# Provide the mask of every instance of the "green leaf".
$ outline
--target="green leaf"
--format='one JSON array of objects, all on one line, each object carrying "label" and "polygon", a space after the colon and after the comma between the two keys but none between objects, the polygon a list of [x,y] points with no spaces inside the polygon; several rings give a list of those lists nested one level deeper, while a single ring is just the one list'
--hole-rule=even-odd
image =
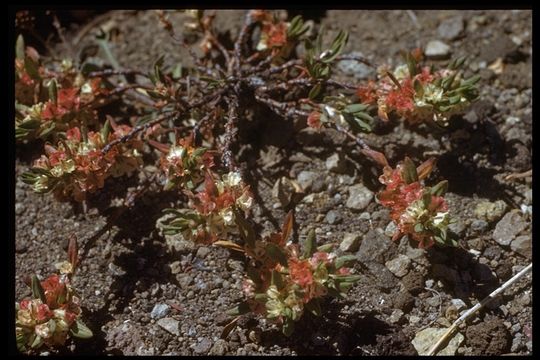
[{"label": "green leaf", "polygon": [[197,148],[193,151],[192,156],[193,157],[197,157],[201,156],[209,149],[202,147],[201,148]]},{"label": "green leaf", "polygon": [[36,275],[33,275],[31,279],[31,284],[32,294],[33,298],[40,299],[45,305],[46,303],[46,299],[45,292],[39,280]]},{"label": "green leaf", "polygon": [[418,176],[416,167],[412,161],[409,157],[405,157],[403,164],[402,176],[403,176],[404,181],[408,184],[418,181]]},{"label": "green leaf", "polygon": [[325,252],[327,253],[333,250],[334,246],[334,244],[324,244],[322,245],[317,247],[317,250],[321,252]]},{"label": "green leaf", "polygon": [[315,100],[316,98],[320,93],[322,88],[321,84],[316,84],[310,91],[308,95],[308,98],[312,100]]},{"label": "green leaf", "polygon": [[340,30],[338,34],[332,43],[330,51],[326,53],[324,57],[321,58],[321,61],[325,63],[329,63],[333,61],[340,53],[343,49],[348,39],[348,33],[342,30]]},{"label": "green leaf", "polygon": [[76,319],[76,320],[70,329],[70,332],[72,336],[83,339],[87,339],[92,337],[93,335],[92,331],[79,319]]},{"label": "green leaf", "polygon": [[431,193],[426,191],[426,192],[423,193],[422,197],[422,201],[425,208],[427,209],[431,203],[432,196]]},{"label": "green leaf", "polygon": [[314,254],[316,246],[316,239],[315,228],[314,230],[313,228],[309,230],[306,240],[304,244],[304,258],[309,258]]},{"label": "green leaf", "polygon": [[340,282],[338,286],[340,291],[344,293],[345,293],[350,289],[353,284],[352,282]]},{"label": "green leaf", "polygon": [[284,321],[282,328],[282,332],[285,336],[290,337],[294,331],[294,321],[291,319],[285,316]]},{"label": "green leaf", "polygon": [[53,79],[49,81],[48,90],[49,95],[49,99],[55,104],[53,105],[57,105],[58,95],[57,84],[56,79],[53,78]]},{"label": "green leaf", "polygon": [[365,111],[369,106],[369,104],[365,104],[360,103],[356,104],[352,104],[345,107],[343,111],[349,113],[353,114]]},{"label": "green leaf", "polygon": [[448,188],[448,182],[447,180],[443,180],[431,188],[430,192],[432,195],[439,196],[443,196],[446,192]]},{"label": "green leaf", "polygon": [[164,80],[163,73],[162,74],[161,68],[163,64],[164,60],[164,54],[162,54],[155,62],[153,67],[154,71],[154,76],[156,80],[162,82],[163,84]]},{"label": "green leaf", "polygon": [[335,260],[335,265],[336,269],[338,269],[344,267],[344,266],[347,267],[353,266],[357,259],[355,255],[347,255],[339,257]]},{"label": "green leaf", "polygon": [[37,335],[36,335],[33,342],[31,344],[31,348],[39,348],[44,342],[42,337]]},{"label": "green leaf", "polygon": [[16,58],[20,60],[24,60],[25,58],[25,44],[24,39],[22,35],[20,35],[17,37],[16,44]]},{"label": "green leaf", "polygon": [[181,78],[182,76],[183,68],[182,70],[182,65],[183,64],[179,63],[173,68],[172,74],[172,78],[176,80]]},{"label": "green leaf", "polygon": [[42,138],[46,138],[56,127],[56,123],[52,122],[50,122],[50,124],[46,127],[42,127],[38,134],[38,137]]},{"label": "green leaf", "polygon": [[30,118],[30,119],[22,121],[22,122],[18,124],[18,127],[21,128],[29,130],[34,130],[40,127],[41,123],[39,120]]},{"label": "green leaf", "polygon": [[281,248],[280,248],[276,245],[272,243],[268,243],[266,247],[266,251],[268,255],[272,259],[275,261],[279,262],[282,266],[287,266],[287,258],[285,254],[283,252]]},{"label": "green leaf", "polygon": [[249,222],[243,216],[238,209],[234,208],[233,207],[233,211],[235,215],[235,221],[239,229],[241,237],[242,237],[248,247],[255,248],[255,242],[256,238],[255,231]]},{"label": "green leaf", "polygon": [[262,303],[266,303],[268,296],[266,294],[262,293],[258,293],[254,295],[255,302],[256,301]]},{"label": "green leaf", "polygon": [[476,75],[466,80],[461,82],[460,86],[471,86],[477,83],[481,78],[481,76],[480,75]]},{"label": "green leaf", "polygon": [[415,90],[416,96],[421,97],[424,95],[424,90],[423,86],[419,80],[417,79],[415,79],[413,83],[414,88]]},{"label": "green leaf", "polygon": [[364,112],[358,112],[354,114],[355,118],[365,120],[363,121],[368,121],[369,123],[373,123],[374,119],[373,117],[372,117],[368,114]]},{"label": "green leaf", "polygon": [[245,314],[251,312],[251,310],[249,304],[246,302],[241,302],[241,303],[237,305],[231,309],[227,310],[226,313],[227,315],[236,316]]},{"label": "green leaf", "polygon": [[336,274],[330,276],[336,280],[336,282],[348,282],[353,283],[361,279],[361,276],[359,275],[334,275]]},{"label": "green leaf", "polygon": [[106,143],[108,142],[108,138],[111,128],[110,122],[109,119],[107,119],[104,124],[100,132],[102,139],[103,142]]},{"label": "green leaf", "polygon": [[31,78],[35,80],[41,80],[41,77],[39,73],[38,66],[31,58],[27,57],[24,62],[25,68],[26,71]]},{"label": "green leaf", "polygon": [[415,76],[417,73],[417,64],[415,59],[410,52],[405,52],[405,59],[409,72],[411,78]]},{"label": "green leaf", "polygon": [[420,233],[424,231],[425,230],[423,224],[419,223],[417,223],[416,225],[415,223],[414,230],[416,233]]}]

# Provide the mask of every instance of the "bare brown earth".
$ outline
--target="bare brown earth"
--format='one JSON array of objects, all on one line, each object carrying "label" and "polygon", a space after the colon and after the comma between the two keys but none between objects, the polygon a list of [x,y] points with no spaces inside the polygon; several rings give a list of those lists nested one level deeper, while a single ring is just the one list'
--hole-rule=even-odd
[{"label": "bare brown earth", "polygon": [[[329,130],[319,134],[306,130],[294,131],[292,124],[259,121],[255,130],[243,130],[238,161],[247,163],[249,185],[267,208],[256,211],[254,220],[267,230],[274,230],[287,212],[271,194],[274,183],[283,176],[298,180],[308,189],[296,207],[297,235],[301,242],[310,227],[317,227],[319,243],[340,243],[347,232],[359,235],[359,245],[350,251],[358,256],[356,271],[364,276],[350,291],[347,300],[327,300],[321,319],[305,314],[291,339],[284,337],[276,327],[257,317],[244,317],[226,340],[219,338],[224,325],[231,320],[224,312],[242,298],[243,260],[223,249],[183,245],[171,250],[154,226],[163,208],[181,205],[178,195],[152,188],[107,229],[118,199],[124,198],[127,188],[137,186],[139,178],[113,180],[90,203],[85,215],[77,205],[55,202],[51,196],[35,194],[18,179],[16,186],[16,299],[31,295],[23,277],[35,272],[42,278],[54,270],[53,264],[63,259],[69,233],[75,233],[83,245],[91,243],[74,284],[81,294],[86,322],[96,335],[92,340],[71,342],[60,354],[189,355],[303,354],[334,355],[402,355],[417,354],[411,342],[417,332],[427,326],[442,327],[452,321],[451,300],[460,299],[470,307],[530,262],[531,216],[521,209],[532,204],[531,182],[527,179],[503,180],[507,174],[528,171],[532,165],[531,11],[414,11],[352,11],[334,10],[308,13],[317,26],[323,25],[331,38],[340,27],[351,32],[346,52],[359,51],[377,64],[398,61],[398,51],[426,45],[430,40],[440,40],[449,45],[453,56],[469,55],[468,73],[482,75],[480,100],[446,132],[435,134],[401,124],[381,135],[367,135],[367,141],[385,152],[393,164],[407,154],[418,160],[438,156],[438,169],[429,181],[446,178],[450,181],[448,200],[450,209],[457,221],[451,228],[460,236],[461,249],[414,250],[406,240],[395,244],[385,232],[390,221],[388,211],[373,201],[360,212],[347,206],[350,187],[364,183],[367,193],[380,190],[375,170],[343,136]],[[532,350],[532,284],[530,274],[469,323],[456,354],[471,355],[531,354]],[[154,11],[123,11],[104,14],[96,23],[114,29],[113,53],[124,67],[148,70],[159,54],[166,53],[166,64],[191,64],[188,55],[158,26]],[[238,32],[243,11],[219,11],[216,23],[225,38]],[[23,145],[17,149],[17,176],[29,167],[41,149]],[[487,218],[475,210],[479,203],[499,200],[506,202],[506,209]],[[341,76],[351,82],[375,75],[360,66],[341,67]],[[79,49],[92,40],[92,26],[83,34],[84,25],[74,26],[65,34],[70,39],[80,36]],[[157,304],[167,304],[168,313],[158,321],[150,315]],[[495,231],[514,238],[510,245],[502,246],[493,239]],[[405,276],[395,276],[389,269],[393,263],[404,268]],[[526,223],[522,233],[513,235],[514,221]],[[501,72],[489,68],[500,57],[505,65]],[[181,29],[182,14],[173,14],[170,19]],[[504,215],[516,209],[519,215],[506,222]],[[339,157],[339,167],[326,160],[336,153]],[[62,54],[68,50],[61,44],[52,44]]]}]

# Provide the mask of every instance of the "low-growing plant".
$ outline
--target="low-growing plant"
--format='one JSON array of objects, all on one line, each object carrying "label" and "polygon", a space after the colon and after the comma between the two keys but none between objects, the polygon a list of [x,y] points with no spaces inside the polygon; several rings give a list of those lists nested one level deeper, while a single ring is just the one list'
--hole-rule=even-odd
[{"label": "low-growing plant", "polygon": [[51,347],[64,345],[67,339],[71,336],[84,339],[92,337],[92,332],[81,320],[82,312],[80,305],[80,298],[71,284],[72,279],[78,264],[78,250],[76,238],[71,237],[68,248],[68,256],[69,260],[56,264],[59,274],[53,274],[43,281],[39,281],[35,274],[31,279],[32,298],[16,302],[16,336],[18,349],[23,352],[36,350],[44,345]]},{"label": "low-growing plant", "polygon": [[[361,136],[395,115],[413,124],[431,123],[446,126],[451,118],[477,97],[477,77],[463,79],[460,69],[466,59],[460,58],[437,70],[421,64],[421,51],[405,52],[405,63],[392,70],[387,66],[379,66],[379,79],[360,84],[343,83],[334,78],[337,61],[356,61],[375,67],[363,57],[341,54],[348,39],[347,32],[339,31],[328,46],[323,45],[322,31],[314,38],[315,30],[298,16],[287,23],[270,11],[252,10],[247,12],[244,23],[231,48],[226,48],[219,40],[213,27],[214,14],[193,10],[185,12],[189,18],[184,25],[192,34],[200,34],[203,57],[197,57],[184,39],[177,34],[165,11],[157,11],[157,18],[173,40],[188,49],[195,65],[187,70],[180,64],[173,67],[164,67],[164,56],[158,58],[149,72],[121,68],[108,49],[106,33],[94,39],[107,55],[113,68],[98,68],[90,62],[76,64],[66,59],[60,67],[40,56],[20,38],[17,42],[16,77],[16,138],[28,142],[40,138],[46,140],[45,153],[22,178],[39,193],[53,192],[59,200],[85,201],[87,197],[103,188],[107,178],[128,175],[153,161],[165,190],[175,190],[184,196],[187,207],[166,209],[162,224],[165,235],[178,234],[198,244],[212,244],[243,253],[247,264],[244,292],[246,300],[234,311],[260,314],[282,326],[283,333],[289,335],[305,310],[320,316],[322,299],[326,295],[341,297],[359,278],[351,267],[353,256],[337,256],[330,245],[316,246],[315,232],[311,230],[303,247],[291,241],[293,217],[289,212],[281,232],[262,237],[252,224],[252,209],[258,205],[244,176],[246,170],[237,163],[237,148],[240,140],[239,129],[251,113],[258,116],[261,106],[280,117],[314,129],[332,128],[354,141],[364,155],[384,170],[379,181],[386,186],[377,196],[379,203],[389,209],[397,228],[394,240],[406,234],[423,248],[434,244],[456,245],[447,232],[450,216],[443,195],[448,183],[442,182],[427,188],[424,183],[436,160],[430,159],[416,167],[408,157],[393,170],[382,153],[370,147]],[[39,339],[57,339],[46,335],[44,323],[53,324],[47,312],[39,312],[48,299],[36,297],[35,301],[17,305],[24,316],[34,316],[27,327],[21,329],[21,343],[32,345]],[[101,104],[129,95],[146,109],[146,116],[119,125],[97,111]],[[112,80],[120,76],[125,81],[121,84]],[[67,290],[67,276],[61,282]]]},{"label": "low-growing plant", "polygon": [[247,276],[243,283],[243,291],[247,300],[236,307],[230,314],[239,314],[249,312],[263,315],[281,325],[283,333],[288,336],[292,334],[294,327],[294,322],[299,320],[302,315],[306,310],[319,317],[322,313],[320,299],[325,296],[344,297],[346,291],[361,277],[352,274],[351,265],[356,257],[346,256],[338,257],[332,251],[332,244],[328,244],[317,247],[314,229],[309,232],[302,249],[290,240],[293,226],[293,215],[290,211],[287,216],[281,232],[273,233],[261,240],[255,240],[254,235],[254,230],[245,219],[239,218],[238,222],[244,242],[243,248],[233,243],[222,241],[217,244],[244,252],[248,258],[247,271]]}]

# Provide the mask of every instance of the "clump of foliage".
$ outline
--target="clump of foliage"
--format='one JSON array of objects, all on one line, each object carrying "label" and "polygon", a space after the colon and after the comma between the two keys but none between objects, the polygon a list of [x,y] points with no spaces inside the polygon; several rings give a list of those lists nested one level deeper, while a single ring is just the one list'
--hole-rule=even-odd
[{"label": "clump of foliage", "polygon": [[18,349],[23,352],[36,350],[44,345],[51,347],[64,345],[67,339],[71,336],[85,339],[92,337],[92,333],[81,320],[82,312],[80,306],[80,299],[75,290],[70,284],[78,263],[78,253],[76,239],[72,236],[68,248],[68,256],[69,260],[56,264],[60,274],[54,274],[40,282],[35,274],[31,279],[32,298],[16,302],[16,336]]},{"label": "clump of foliage", "polygon": [[446,67],[435,71],[433,66],[421,66],[418,61],[422,58],[422,51],[418,49],[404,55],[406,63],[398,65],[392,72],[388,66],[382,66],[378,69],[379,77],[378,81],[370,81],[357,89],[357,94],[364,104],[377,104],[379,118],[388,121],[388,114],[393,113],[412,124],[431,122],[441,126],[447,126],[451,116],[460,112],[479,96],[475,85],[480,79],[479,75],[467,79],[463,79],[460,69],[465,62],[465,58],[459,58],[454,60]]},{"label": "clump of foliage", "polygon": [[[294,216],[288,214],[281,232],[262,237],[252,224],[252,209],[258,205],[245,178],[245,169],[236,162],[240,139],[239,129],[250,115],[262,107],[280,117],[317,130],[331,127],[354,141],[362,153],[384,170],[380,180],[386,187],[377,197],[381,205],[388,207],[397,226],[396,239],[407,233],[421,248],[437,244],[454,244],[447,234],[449,214],[443,197],[446,181],[427,188],[423,182],[433,168],[433,158],[416,167],[408,157],[393,170],[383,154],[371,148],[361,136],[372,131],[377,123],[388,121],[392,113],[414,124],[429,122],[445,126],[451,118],[477,97],[476,78],[463,79],[459,69],[465,59],[457,59],[438,71],[420,64],[421,52],[405,53],[405,64],[393,69],[379,66],[379,79],[362,84],[349,84],[334,78],[337,61],[356,61],[376,67],[362,57],[341,54],[348,39],[347,32],[339,31],[328,46],[324,46],[321,32],[314,38],[314,29],[298,16],[287,22],[268,10],[247,11],[244,24],[230,49],[220,42],[213,27],[214,14],[191,9],[184,30],[200,35],[203,58],[196,57],[182,35],[177,34],[165,11],[157,11],[157,18],[174,41],[189,49],[195,65],[191,68],[164,66],[164,56],[158,58],[149,72],[121,68],[109,51],[105,34],[95,39],[108,56],[113,68],[98,68],[92,63],[77,63],[66,58],[60,66],[45,61],[33,48],[25,47],[22,38],[17,41],[16,76],[16,137],[21,141],[46,140],[45,153],[22,178],[39,193],[53,192],[58,199],[82,202],[104,187],[106,178],[131,174],[152,162],[165,190],[174,190],[183,195],[186,206],[166,210],[163,225],[164,235],[178,234],[198,244],[212,244],[243,253],[248,267],[244,288],[246,299],[237,309],[237,313],[255,312],[281,325],[284,334],[291,335],[294,325],[306,310],[317,315],[322,312],[320,299],[325,295],[342,297],[359,277],[353,273],[352,257],[337,257],[331,246],[316,246],[314,231],[310,232],[303,248],[290,240]],[[145,109],[146,115],[120,124],[98,111],[103,104],[129,97]],[[36,317],[22,333],[36,334],[34,324],[52,323],[48,312],[36,311],[48,300],[36,297],[36,302],[19,305],[19,310]],[[32,345],[36,340],[25,337],[23,343]],[[38,333],[45,335],[44,325]],[[297,55],[303,46],[303,56]]]},{"label": "clump of foliage", "polygon": [[59,141],[57,147],[47,144],[45,146],[45,154],[36,160],[30,171],[23,174],[22,180],[31,185],[36,192],[41,193],[53,192],[58,200],[67,200],[72,198],[77,201],[81,201],[85,199],[88,193],[93,193],[104,186],[105,181],[109,176],[117,177],[130,174],[142,164],[141,156],[142,142],[137,139],[132,139],[127,142],[116,145],[107,153],[100,152],[108,142],[121,138],[132,129],[126,125],[117,125],[113,122],[106,122],[100,132],[81,133],[81,129],[77,127],[72,128],[66,131],[66,138]]},{"label": "clump of foliage", "polygon": [[430,247],[435,243],[443,245],[456,245],[456,241],[447,234],[450,218],[447,205],[443,197],[447,189],[448,183],[445,179],[432,187],[427,187],[422,183],[432,170],[435,163],[435,158],[430,159],[416,167],[410,158],[407,157],[394,169],[387,165],[383,168],[383,174],[379,177],[380,182],[387,187],[377,195],[378,201],[384,206],[391,209],[390,216],[398,227],[392,239],[396,240],[406,234],[416,241],[420,248]]},{"label": "clump of foliage", "polygon": [[344,297],[346,291],[361,277],[352,274],[352,270],[348,267],[354,263],[354,256],[346,256],[338,257],[332,251],[332,244],[316,247],[315,231],[311,229],[302,250],[299,245],[289,240],[293,225],[293,215],[290,211],[287,216],[281,232],[273,233],[261,240],[254,240],[254,231],[245,220],[239,221],[245,243],[243,249],[228,242],[221,242],[220,245],[244,252],[248,258],[247,276],[243,283],[243,289],[247,300],[231,312],[235,314],[249,312],[263,315],[281,325],[283,333],[288,336],[294,331],[294,322],[299,320],[302,315],[306,310],[319,317],[322,313],[320,299],[325,296]]}]

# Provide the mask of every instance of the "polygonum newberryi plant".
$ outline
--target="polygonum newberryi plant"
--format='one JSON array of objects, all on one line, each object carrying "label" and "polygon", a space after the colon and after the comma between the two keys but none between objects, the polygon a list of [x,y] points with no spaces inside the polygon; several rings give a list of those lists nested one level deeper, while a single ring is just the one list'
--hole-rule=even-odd
[{"label": "polygonum newberryi plant", "polygon": [[289,212],[282,227],[282,231],[278,233],[273,233],[261,240],[255,240],[254,235],[254,229],[243,219],[239,217],[239,225],[244,242],[244,247],[225,241],[221,241],[216,244],[244,252],[248,259],[247,275],[243,283],[243,289],[246,300],[231,311],[231,315],[249,312],[262,315],[280,325],[284,334],[288,336],[292,334],[295,322],[299,320],[306,310],[317,316],[321,315],[321,299],[328,295],[336,297],[344,297],[346,292],[360,277],[351,273],[353,270],[349,267],[355,260],[355,256],[344,256],[338,257],[332,250],[333,244],[328,244],[317,247],[314,230],[310,230],[302,250],[299,245],[292,242],[290,238],[293,225],[293,214]]},{"label": "polygonum newberryi plant", "polygon": [[248,186],[244,184],[238,172],[230,172],[222,176],[222,179],[216,179],[212,172],[207,172],[204,184],[204,189],[196,193],[186,190],[185,192],[189,198],[189,204],[192,209],[169,209],[165,211],[174,215],[165,221],[164,234],[182,233],[184,237],[198,243],[209,244],[225,237],[228,233],[236,231],[235,219],[236,213],[240,211],[245,213],[251,208],[253,200]]},{"label": "polygonum newberryi plant", "polygon": [[35,274],[31,279],[32,298],[16,302],[16,336],[18,349],[23,352],[30,351],[37,349],[44,345],[51,347],[64,345],[67,339],[71,336],[85,339],[92,337],[92,333],[81,320],[82,312],[80,306],[80,299],[75,290],[71,285],[71,281],[76,269],[78,261],[78,252],[76,239],[71,237],[68,248],[68,256],[69,260],[56,264],[60,274],[54,274],[40,282]]},{"label": "polygonum newberryi plant", "polygon": [[15,132],[17,141],[29,141],[38,138],[44,139],[53,138],[57,132],[64,132],[72,127],[84,125],[92,125],[98,123],[97,114],[95,108],[104,104],[96,100],[104,100],[110,92],[100,77],[89,78],[76,68],[71,60],[66,59],[59,65],[46,67],[41,64],[41,57],[33,47],[25,47],[23,37],[19,36],[16,47],[17,55],[15,61],[16,78],[15,87]]},{"label": "polygonum newberryi plant", "polygon": [[[397,229],[393,239],[407,235],[421,247],[456,244],[448,233],[450,217],[444,196],[446,181],[429,188],[424,183],[436,162],[431,159],[416,167],[408,157],[392,169],[383,154],[369,146],[361,135],[375,130],[378,124],[393,125],[388,120],[395,115],[412,124],[433,123],[444,126],[476,98],[478,77],[464,78],[461,68],[465,60],[460,58],[436,69],[423,63],[421,51],[405,52],[405,63],[394,68],[374,65],[364,57],[341,54],[348,40],[348,33],[340,30],[326,46],[321,33],[297,16],[287,21],[268,10],[249,10],[239,34],[230,44],[222,42],[213,26],[214,14],[201,10],[189,10],[185,28],[199,37],[202,57],[195,55],[185,38],[176,33],[166,11],[158,11],[156,21],[171,35],[171,39],[190,50],[194,66],[167,65],[165,54],[159,57],[148,72],[122,68],[109,49],[107,33],[100,33],[94,40],[106,55],[111,66],[94,64],[89,59],[78,63],[71,60],[53,61],[17,39],[15,60],[16,138],[21,142],[45,141],[44,152],[21,178],[38,193],[53,193],[57,199],[84,202],[105,186],[108,179],[132,174],[142,169],[155,174],[147,181],[158,181],[164,190],[178,192],[177,203],[160,218],[164,235],[179,235],[198,244],[221,246],[244,254],[247,270],[244,286],[245,301],[237,309],[237,313],[251,312],[262,315],[280,325],[286,335],[290,335],[296,323],[306,311],[319,315],[323,297],[327,295],[341,297],[359,278],[351,267],[352,256],[337,256],[331,245],[316,246],[314,231],[310,231],[303,247],[292,241],[292,212],[288,215],[281,231],[265,236],[257,233],[253,213],[261,204],[244,176],[250,168],[238,163],[251,148],[244,143],[247,136],[259,135],[258,123],[272,120],[267,112],[294,123],[294,129],[309,128],[322,132],[326,127],[343,134],[360,148],[360,153],[384,169],[379,181],[386,187],[377,195],[378,202],[388,209]],[[41,283],[34,281],[34,299],[19,303],[17,330],[23,348],[62,344],[66,338],[66,329],[72,332],[80,316],[78,300],[69,283],[68,264],[63,264],[63,273]],[[338,81],[335,72],[338,61],[358,61],[379,71],[378,79],[359,84]],[[115,102],[134,109],[135,116],[113,116],[102,105]]]},{"label": "polygonum newberryi plant", "polygon": [[188,137],[180,140],[175,144],[170,146],[149,140],[151,144],[164,154],[160,157],[160,170],[164,173],[166,181],[163,189],[168,190],[176,188],[191,190],[197,187],[204,179],[206,173],[214,166],[214,162],[212,152],[203,147],[196,147],[192,146],[193,140],[193,136]]},{"label": "polygonum newberryi plant", "polygon": [[45,154],[36,160],[31,170],[22,176],[23,181],[31,185],[36,192],[43,193],[52,192],[60,200],[67,200],[72,198],[77,201],[83,201],[89,193],[93,193],[104,186],[105,181],[109,176],[117,177],[130,174],[142,164],[141,153],[142,142],[137,139],[133,139],[126,143],[115,145],[113,149],[105,154],[100,151],[110,141],[121,138],[132,129],[126,125],[120,125],[107,121],[103,128],[100,132],[81,132],[80,128],[76,127],[69,129],[66,133],[66,139],[59,141],[56,147],[49,144],[45,144]]},{"label": "polygonum newberryi plant", "polygon": [[390,215],[397,227],[393,240],[399,239],[402,235],[409,235],[413,240],[417,241],[420,248],[430,247],[435,243],[446,245],[456,245],[454,239],[449,236],[447,232],[450,219],[447,203],[443,197],[449,183],[445,179],[432,187],[426,187],[422,182],[432,171],[435,161],[433,157],[417,167],[407,156],[404,161],[399,163],[394,170],[389,166],[385,166],[379,181],[387,187],[376,196],[380,204],[390,209]]},{"label": "polygonum newberryi plant", "polygon": [[414,124],[425,122],[433,122],[441,126],[447,126],[452,115],[462,112],[478,95],[475,85],[481,78],[477,76],[464,79],[460,69],[465,62],[465,58],[461,58],[451,61],[447,67],[436,70],[431,66],[422,66],[419,62],[422,58],[422,51],[418,49],[410,53],[405,53],[405,64],[400,64],[392,70],[387,66],[382,66],[378,68],[379,77],[377,81],[372,80],[357,89],[357,94],[364,104],[377,104],[379,118],[388,121],[388,115],[393,112],[399,117],[406,119],[409,123]]}]

